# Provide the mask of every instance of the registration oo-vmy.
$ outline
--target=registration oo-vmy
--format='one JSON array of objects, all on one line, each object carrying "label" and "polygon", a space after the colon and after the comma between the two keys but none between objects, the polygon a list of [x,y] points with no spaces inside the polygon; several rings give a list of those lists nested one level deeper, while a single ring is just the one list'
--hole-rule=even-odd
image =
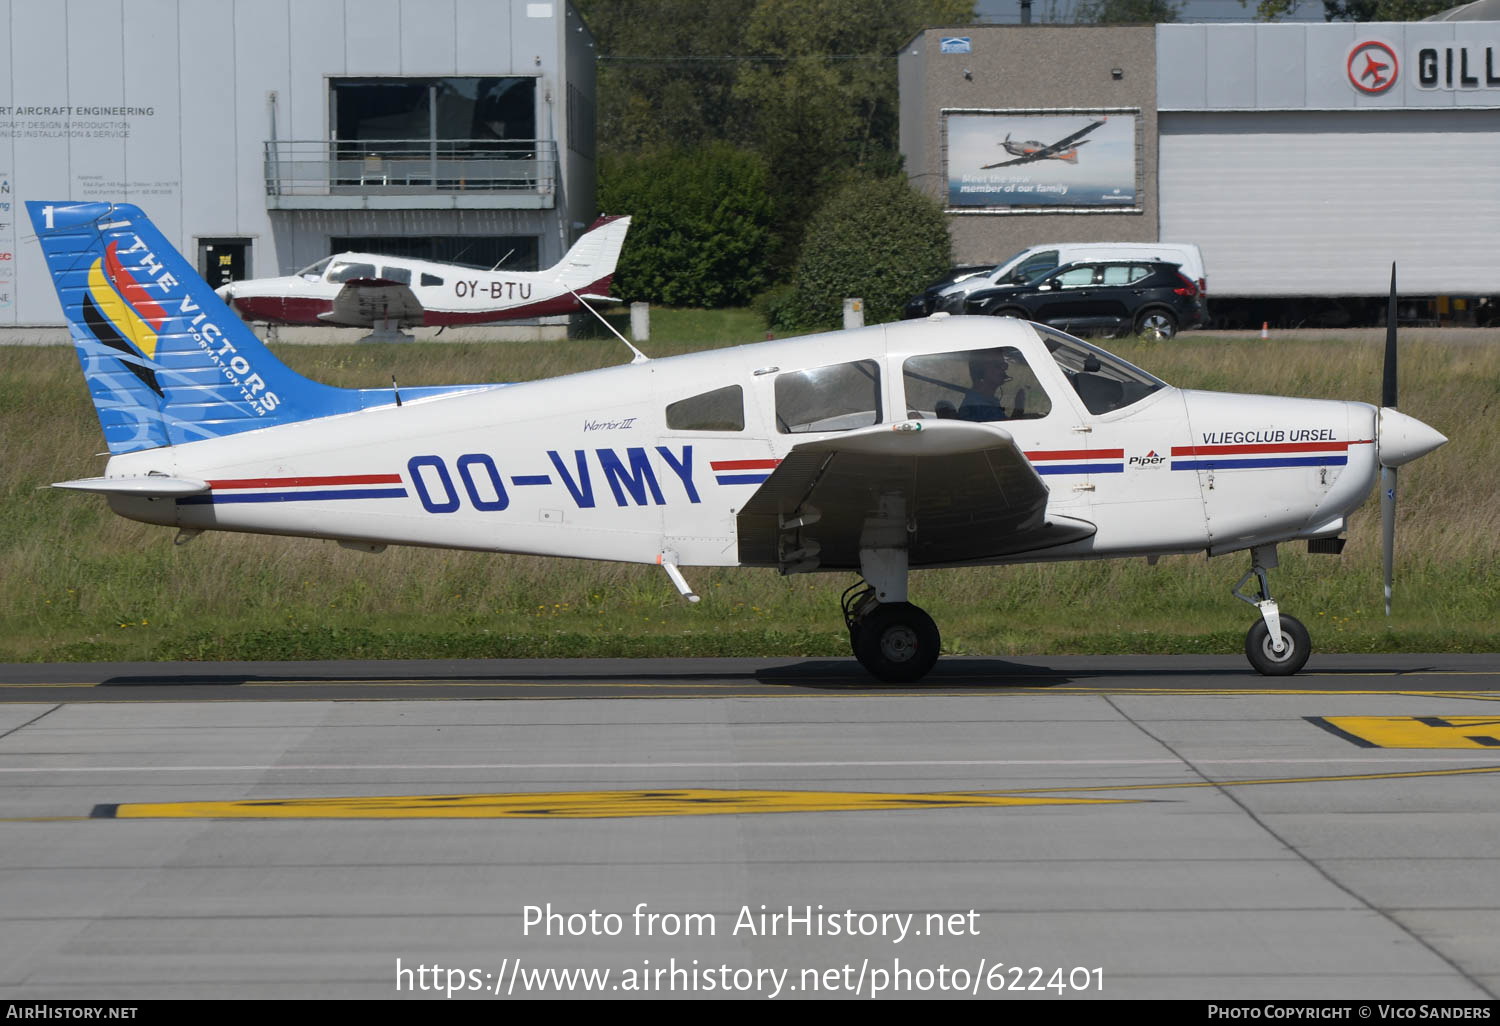
[{"label": "registration oo-vmy", "polygon": [[631,363],[552,379],[493,385],[340,389],[305,379],[278,360],[133,205],[27,202],[111,452],[103,475],[57,486],[102,494],[120,516],[175,528],[181,541],[210,530],[313,537],[376,553],[392,543],[656,564],[695,602],[685,569],[712,566],[775,567],[783,573],[857,573],[842,605],[855,657],[878,679],[911,682],[933,667],[941,646],[937,625],[908,598],[908,572],[918,568],[1246,551],[1250,565],[1231,592],[1257,608],[1245,649],[1262,674],[1295,674],[1311,648],[1304,625],[1280,611],[1267,583],[1281,544],[1305,539],[1311,551],[1340,552],[1348,517],[1380,479],[1388,607],[1397,468],[1447,441],[1438,431],[1396,410],[1395,315],[1390,316],[1382,404],[1180,390],[1093,345],[1043,325],[1006,318],[943,316]]}]

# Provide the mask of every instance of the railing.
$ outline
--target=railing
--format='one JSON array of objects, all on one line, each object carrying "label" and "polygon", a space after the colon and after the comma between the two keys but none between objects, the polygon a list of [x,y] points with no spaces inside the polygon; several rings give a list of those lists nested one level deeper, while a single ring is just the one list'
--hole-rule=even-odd
[{"label": "railing", "polygon": [[557,172],[556,142],[549,140],[274,140],[265,142],[265,179],[267,196],[434,195],[465,192],[516,193],[549,196],[554,192]]}]

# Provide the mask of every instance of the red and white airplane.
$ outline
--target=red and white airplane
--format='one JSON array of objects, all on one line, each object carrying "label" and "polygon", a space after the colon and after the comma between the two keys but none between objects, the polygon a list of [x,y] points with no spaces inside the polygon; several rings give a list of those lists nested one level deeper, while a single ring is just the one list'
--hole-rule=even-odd
[{"label": "red and white airplane", "polygon": [[279,324],[369,327],[385,333],[407,327],[463,325],[570,313],[581,308],[581,299],[610,302],[608,291],[631,219],[627,216],[600,217],[553,267],[534,272],[485,271],[452,264],[351,252],[330,256],[290,276],[232,282],[215,290],[243,319]]}]

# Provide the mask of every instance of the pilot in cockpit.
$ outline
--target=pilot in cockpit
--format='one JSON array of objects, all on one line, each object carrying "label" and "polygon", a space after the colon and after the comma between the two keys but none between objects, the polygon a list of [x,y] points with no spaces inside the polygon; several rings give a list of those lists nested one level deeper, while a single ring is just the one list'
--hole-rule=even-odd
[{"label": "pilot in cockpit", "polygon": [[966,390],[954,415],[958,419],[980,422],[1003,420],[1007,418],[1007,413],[997,393],[1010,378],[1006,357],[999,351],[990,350],[974,353],[969,360],[969,369],[972,386]]}]

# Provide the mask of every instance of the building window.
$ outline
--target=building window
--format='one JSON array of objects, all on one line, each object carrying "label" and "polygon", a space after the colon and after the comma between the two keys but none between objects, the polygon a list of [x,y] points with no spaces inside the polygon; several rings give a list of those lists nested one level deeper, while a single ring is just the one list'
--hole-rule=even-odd
[{"label": "building window", "polygon": [[484,78],[459,77],[451,78],[355,78],[330,80],[333,132],[336,140],[351,142],[381,141],[380,153],[387,155],[426,154],[433,144],[441,143],[444,154],[505,154],[514,148],[500,144],[507,141],[533,141],[536,137],[536,78],[527,77]]}]

